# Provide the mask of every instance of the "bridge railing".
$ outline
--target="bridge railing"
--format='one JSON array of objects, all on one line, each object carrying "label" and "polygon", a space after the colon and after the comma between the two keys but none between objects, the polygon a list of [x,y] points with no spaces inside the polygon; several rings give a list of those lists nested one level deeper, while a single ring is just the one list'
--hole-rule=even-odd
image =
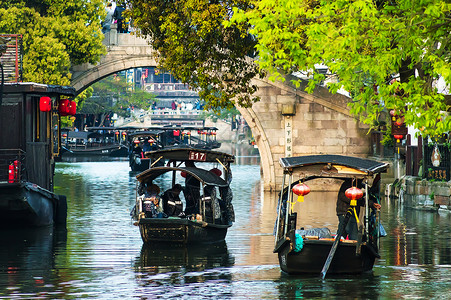
[{"label": "bridge railing", "polygon": [[187,110],[188,109],[183,110],[177,109],[175,110],[171,109],[166,108],[162,109],[156,109],[149,111],[148,115],[199,115],[204,110],[195,110],[197,109]]},{"label": "bridge railing", "polygon": [[149,44],[147,40],[143,38],[138,37],[135,35],[131,33],[118,33],[117,30],[117,24],[111,24],[111,29],[110,31],[105,33],[105,37],[103,43],[106,46],[129,46],[133,47],[134,46],[149,46]]}]

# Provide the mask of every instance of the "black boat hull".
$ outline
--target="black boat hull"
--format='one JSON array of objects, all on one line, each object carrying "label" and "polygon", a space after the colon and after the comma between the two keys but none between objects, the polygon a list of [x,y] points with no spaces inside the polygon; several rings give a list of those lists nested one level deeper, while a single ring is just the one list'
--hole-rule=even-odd
[{"label": "black boat hull", "polygon": [[150,245],[157,243],[167,242],[187,244],[206,243],[212,243],[224,241],[228,230],[231,225],[225,225],[211,224],[203,222],[193,221],[187,219],[177,218],[141,218],[138,222],[142,239],[145,244]]},{"label": "black boat hull", "polygon": [[[299,252],[289,251],[290,244],[288,243],[284,246],[278,249],[278,256],[281,270],[289,274],[320,274],[325,263],[332,245],[333,241],[311,240],[305,240],[302,250]],[[361,245],[361,253],[356,255],[357,243],[340,242],[327,272],[329,274],[356,274],[371,271],[376,257],[375,252],[371,251],[367,245]]]},{"label": "black boat hull", "polygon": [[146,158],[140,158],[139,160],[139,164],[135,157],[134,157],[130,159],[129,160],[129,164],[131,168],[131,171],[136,172],[142,172],[148,169],[149,167],[150,159]]},{"label": "black boat hull", "polygon": [[82,155],[90,156],[94,155],[105,156],[112,156],[110,155],[121,149],[121,147],[117,145],[112,145],[110,146],[95,147],[77,148],[69,148],[65,151],[63,155],[68,156],[79,156],[77,155],[84,156]]},{"label": "black boat hull", "polygon": [[29,226],[34,227],[45,226],[65,222],[67,211],[67,205],[65,197],[58,196],[36,185],[25,182],[26,183],[8,184],[0,184],[0,225],[4,227]]}]

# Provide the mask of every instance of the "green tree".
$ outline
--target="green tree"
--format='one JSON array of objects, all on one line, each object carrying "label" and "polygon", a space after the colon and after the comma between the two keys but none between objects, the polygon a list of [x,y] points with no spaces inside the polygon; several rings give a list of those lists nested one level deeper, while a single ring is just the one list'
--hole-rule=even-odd
[{"label": "green tree", "polygon": [[36,1],[32,0],[12,1],[0,1],[0,33],[23,34],[23,80],[47,84],[69,85],[71,79],[70,66],[85,63],[97,63],[100,59],[101,55],[107,52],[102,44],[103,36],[101,32],[100,21],[105,16],[104,4],[102,0],[69,0],[65,1],[53,0]]},{"label": "green tree", "polygon": [[101,118],[100,123],[103,124],[105,117],[114,113],[124,117],[129,116],[128,108],[132,108],[148,110],[155,96],[152,94],[142,90],[133,90],[131,85],[127,83],[123,77],[114,74],[95,83],[91,86],[93,90],[91,95],[83,101],[83,105],[79,112],[89,114],[100,114]]},{"label": "green tree", "polygon": [[310,72],[312,76],[308,89],[310,93],[317,84],[325,79],[325,75],[315,73],[315,64],[327,65],[332,75],[337,79],[329,84],[330,92],[337,92],[341,87],[350,92],[353,98],[350,103],[351,111],[366,124],[373,125],[383,109],[394,109],[400,114],[404,115],[406,124],[415,126],[426,134],[434,136],[451,130],[451,118],[445,113],[449,108],[442,94],[433,85],[441,77],[448,86],[451,82],[450,56],[451,5],[449,1],[433,0],[416,1],[412,0],[384,1],[358,0],[327,0],[321,1],[263,0],[257,2],[254,8],[246,11],[235,7],[232,22],[225,24],[243,23],[252,25],[249,33],[257,38],[258,62],[261,68],[269,71],[274,80],[284,80],[283,74],[298,71]]},{"label": "green tree", "polygon": [[[184,82],[201,89],[200,96],[207,102],[207,108],[218,107],[229,107],[235,103],[234,99],[241,96],[239,104],[250,105],[257,99],[251,96],[255,89],[251,82],[252,77],[267,70],[273,80],[284,80],[284,73],[305,72],[312,77],[307,91],[312,92],[316,85],[325,80],[325,76],[314,72],[316,64],[328,65],[333,81],[329,82],[330,91],[334,93],[343,88],[352,94],[352,100],[349,104],[352,112],[371,127],[383,109],[393,109],[404,115],[406,124],[414,126],[429,135],[438,135],[451,129],[451,118],[442,112],[449,110],[449,106],[434,84],[440,76],[449,87],[451,78],[450,63],[450,2],[443,0],[400,0],[396,1],[348,0],[268,0],[252,1],[248,0],[224,1],[190,0],[185,1],[141,0],[126,0],[131,6],[130,16],[143,35],[151,38],[152,44],[158,52],[160,65],[169,70]],[[245,56],[252,56],[255,50],[259,69]]]},{"label": "green tree", "polygon": [[[28,81],[47,84],[70,85],[71,77],[70,69],[72,65],[87,63],[96,64],[100,59],[101,55],[105,54],[106,50],[102,43],[104,37],[101,31],[100,21],[105,15],[104,4],[102,0],[68,0],[64,1],[54,0],[44,0],[40,1],[28,0],[0,0],[0,33],[11,34],[21,34],[23,38],[23,81]],[[82,105],[82,101],[93,92],[89,88],[75,98],[79,109]],[[62,117],[62,126],[72,126],[72,120],[68,117]]]},{"label": "green tree", "polygon": [[168,71],[178,79],[196,89],[200,89],[199,95],[206,103],[206,109],[231,108],[235,102],[244,106],[248,106],[258,99],[252,96],[256,89],[254,85],[250,84],[250,80],[260,73],[258,66],[246,56],[253,54],[256,41],[247,33],[247,25],[235,25],[225,28],[221,23],[230,17],[232,7],[249,8],[252,2],[248,0],[228,0],[218,1],[196,0],[126,0],[129,10],[126,14],[132,18],[134,26],[139,28],[138,34],[149,38],[153,47],[157,50],[159,67]]}]

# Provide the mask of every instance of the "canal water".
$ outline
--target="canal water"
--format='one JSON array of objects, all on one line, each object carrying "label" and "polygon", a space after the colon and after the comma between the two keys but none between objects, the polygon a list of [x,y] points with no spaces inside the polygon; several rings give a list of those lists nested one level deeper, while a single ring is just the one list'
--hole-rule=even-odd
[{"label": "canal water", "polygon": [[[382,221],[389,236],[382,239],[382,255],[371,273],[351,276],[328,276],[322,281],[319,276],[289,276],[280,271],[276,255],[272,252],[274,244],[273,233],[277,196],[261,192],[259,157],[239,157],[236,164],[232,166],[234,202],[236,221],[229,231],[225,242],[215,245],[196,247],[149,248],[143,246],[138,228],[131,223],[130,210],[134,202],[136,174],[129,171],[128,161],[120,159],[107,161],[79,160],[58,163],[55,177],[56,193],[67,195],[69,208],[66,230],[55,228],[4,230],[0,230],[0,299],[172,299],[343,299],[451,299],[451,214],[404,209],[394,200],[383,200]],[[337,220],[334,214],[334,194],[311,192],[300,205],[302,222],[306,226],[327,226],[336,231]]]}]

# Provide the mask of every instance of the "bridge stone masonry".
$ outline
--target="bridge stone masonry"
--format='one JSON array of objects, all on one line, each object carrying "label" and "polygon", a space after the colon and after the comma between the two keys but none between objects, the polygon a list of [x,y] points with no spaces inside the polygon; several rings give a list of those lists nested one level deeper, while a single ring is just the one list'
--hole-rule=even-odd
[{"label": "bridge stone masonry", "polygon": [[[250,108],[237,107],[250,127],[260,152],[262,176],[265,191],[275,191],[280,187],[282,180],[282,170],[279,164],[280,157],[317,154],[337,154],[367,157],[370,153],[370,137],[367,133],[368,127],[360,123],[351,115],[347,106],[350,98],[340,94],[332,94],[324,87],[317,87],[311,95],[304,91],[307,81],[303,81],[299,88],[295,88],[290,82],[291,76],[287,76],[286,82],[273,82],[267,79],[254,78],[252,82],[258,86],[257,95],[262,99]],[[114,73],[132,68],[147,67],[156,67],[156,61],[152,56],[153,50],[146,40],[127,33],[117,33],[115,23],[110,32],[106,34],[104,42],[108,52],[97,65],[84,64],[79,66],[74,66],[72,70],[72,85],[79,93],[95,82]]]},{"label": "bridge stone masonry", "polygon": [[254,83],[258,86],[257,95],[261,96],[261,101],[256,103],[250,108],[237,108],[250,126],[260,152],[263,178],[265,190],[272,191],[279,189],[282,181],[282,170],[279,164],[279,158],[287,156],[309,155],[316,154],[332,154],[351,155],[361,157],[367,157],[370,152],[370,138],[367,134],[369,128],[358,121],[350,114],[347,104],[350,98],[340,94],[332,94],[324,87],[317,87],[312,95],[305,92],[307,82],[303,81],[300,87],[296,89],[290,82],[293,76],[287,76],[285,82],[273,82],[266,79],[254,79]]}]

